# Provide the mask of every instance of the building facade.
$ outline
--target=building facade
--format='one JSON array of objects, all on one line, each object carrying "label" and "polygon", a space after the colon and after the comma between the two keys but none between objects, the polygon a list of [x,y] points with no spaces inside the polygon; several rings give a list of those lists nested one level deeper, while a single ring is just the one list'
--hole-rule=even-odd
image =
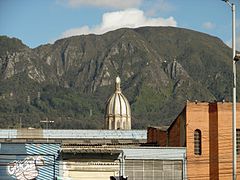
[{"label": "building facade", "polygon": [[[186,147],[187,175],[188,179],[232,179],[232,128],[232,103],[220,102],[211,103],[203,102],[187,102],[186,106],[176,119],[172,123],[169,128],[165,129],[156,127],[148,127],[148,143],[156,144],[160,146],[175,147]],[[238,102],[237,104],[237,150],[239,149],[240,143],[240,105]],[[240,173],[240,160],[238,154],[237,173]],[[240,179],[238,175],[238,179]]]},{"label": "building facade", "polygon": [[41,131],[38,129],[21,129],[17,130],[0,130],[0,179],[12,180],[15,179],[22,180],[37,179],[53,179],[76,180],[80,179],[89,180],[109,180],[111,176],[120,177],[118,176],[128,177],[128,180],[146,180],[173,179],[180,180],[186,178],[186,163],[185,159],[186,151],[186,147],[146,147],[147,131],[143,130],[52,130],[47,130]]},{"label": "building facade", "polygon": [[62,158],[63,169],[63,179],[68,179],[75,180],[79,179],[90,180],[109,180],[111,176],[119,177],[120,176],[124,177],[128,177],[128,180],[157,180],[161,179],[168,180],[166,179],[173,180],[171,179],[179,180],[186,179],[186,163],[185,158],[186,148],[174,148],[152,147],[138,147],[133,145],[127,144],[123,145],[113,145],[108,144],[107,146],[90,146],[76,145],[73,147],[66,146],[62,148]]}]

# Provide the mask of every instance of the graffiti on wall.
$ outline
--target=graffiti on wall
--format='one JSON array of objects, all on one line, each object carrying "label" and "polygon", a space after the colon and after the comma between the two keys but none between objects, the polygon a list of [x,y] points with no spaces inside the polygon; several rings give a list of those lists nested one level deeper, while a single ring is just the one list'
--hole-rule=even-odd
[{"label": "graffiti on wall", "polygon": [[44,165],[44,158],[41,156],[29,156],[22,160],[16,160],[9,163],[7,167],[7,171],[9,175],[18,180],[31,180],[37,177],[39,173],[39,168],[43,167]]},{"label": "graffiti on wall", "polygon": [[0,143],[1,146],[0,151],[0,180],[4,179],[5,180],[34,180],[32,179],[39,180],[51,180],[58,176],[59,176],[59,162],[60,144],[53,144],[35,143],[37,144],[31,143]]}]

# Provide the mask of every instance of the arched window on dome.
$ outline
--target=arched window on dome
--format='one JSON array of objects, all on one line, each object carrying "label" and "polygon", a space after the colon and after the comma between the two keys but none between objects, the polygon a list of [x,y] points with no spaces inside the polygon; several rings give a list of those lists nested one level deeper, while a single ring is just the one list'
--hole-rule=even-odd
[{"label": "arched window on dome", "polygon": [[111,119],[111,129],[113,129],[114,131],[115,127],[115,121]]},{"label": "arched window on dome", "polygon": [[126,124],[124,120],[123,125],[123,129],[126,129]]},{"label": "arched window on dome", "polygon": [[117,124],[117,128],[118,130],[121,129],[120,126],[120,121],[118,121]]},{"label": "arched window on dome", "polygon": [[201,155],[202,153],[202,149],[201,144],[202,146],[201,139],[201,135],[202,137],[201,132],[201,130],[197,129],[194,131],[194,154],[197,155]]}]

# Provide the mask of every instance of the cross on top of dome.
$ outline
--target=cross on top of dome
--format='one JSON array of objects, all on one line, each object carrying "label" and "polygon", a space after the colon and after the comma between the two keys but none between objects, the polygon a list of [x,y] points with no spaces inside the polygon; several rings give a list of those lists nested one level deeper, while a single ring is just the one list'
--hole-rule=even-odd
[{"label": "cross on top of dome", "polygon": [[120,86],[121,80],[119,76],[116,77],[115,85],[115,89],[116,93],[120,93],[121,91],[121,87]]}]

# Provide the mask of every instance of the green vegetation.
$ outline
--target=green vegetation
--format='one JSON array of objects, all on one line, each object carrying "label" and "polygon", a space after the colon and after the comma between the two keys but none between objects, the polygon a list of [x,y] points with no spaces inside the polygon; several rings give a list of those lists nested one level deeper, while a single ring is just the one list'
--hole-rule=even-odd
[{"label": "green vegetation", "polygon": [[[183,108],[187,100],[211,101],[222,100],[231,101],[232,93],[232,73],[231,50],[220,39],[202,33],[180,28],[162,27],[145,27],[134,29],[121,29],[101,35],[76,36],[59,40],[52,45],[43,45],[34,49],[30,49],[17,39],[0,35],[0,128],[11,128],[26,127],[45,128],[46,124],[39,122],[46,119],[55,121],[49,125],[50,128],[87,129],[100,129],[104,127],[104,119],[105,103],[110,95],[114,92],[114,82],[117,75],[121,77],[123,94],[128,98],[132,109],[132,128],[145,128],[150,125],[169,125]],[[238,77],[237,89],[240,89],[240,82]],[[236,94],[240,97],[240,90]],[[240,75],[240,68],[237,68],[239,73]]]},{"label": "green vegetation", "polygon": [[103,106],[91,95],[77,93],[77,90],[60,88],[59,87],[47,86],[42,89],[40,99],[37,95],[37,91],[34,96],[30,96],[29,102],[26,95],[25,101],[19,101],[15,98],[15,94],[7,96],[1,96],[0,103],[0,123],[1,121],[0,128],[4,128],[9,127],[9,128],[26,127],[35,127],[37,128],[42,127],[43,129],[47,125],[39,122],[47,118],[52,121],[56,122],[50,125],[51,128],[90,128],[99,128],[103,127],[103,118],[99,119],[103,110]]}]

